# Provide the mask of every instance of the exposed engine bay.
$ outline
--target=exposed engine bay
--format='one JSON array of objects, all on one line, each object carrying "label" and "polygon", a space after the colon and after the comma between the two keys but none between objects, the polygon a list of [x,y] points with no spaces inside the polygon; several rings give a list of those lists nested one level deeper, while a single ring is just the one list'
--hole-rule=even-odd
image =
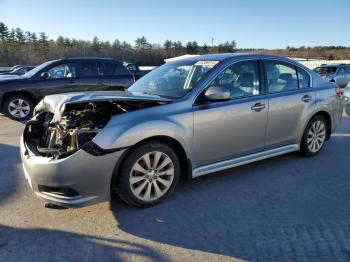
[{"label": "exposed engine bay", "polygon": [[85,144],[93,139],[108,123],[112,116],[123,113],[154,106],[159,105],[164,103],[156,101],[110,101],[99,101],[79,103],[70,104],[66,104],[63,112],[59,119],[55,118],[52,112],[45,110],[39,110],[34,116],[26,125],[23,136],[26,143],[31,143],[32,147],[34,146],[38,154],[48,157],[52,157],[56,159],[63,158],[72,154],[81,148]]}]

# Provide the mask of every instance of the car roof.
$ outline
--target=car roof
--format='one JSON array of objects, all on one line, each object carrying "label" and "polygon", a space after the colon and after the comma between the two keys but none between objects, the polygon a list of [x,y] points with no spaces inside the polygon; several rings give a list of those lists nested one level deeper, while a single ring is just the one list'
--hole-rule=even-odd
[{"label": "car roof", "polygon": [[69,57],[61,59],[59,61],[65,60],[66,61],[104,61],[119,62],[116,60],[111,58],[97,57]]},{"label": "car roof", "polygon": [[240,59],[244,58],[263,59],[282,59],[287,61],[291,60],[287,58],[282,56],[270,55],[265,54],[247,53],[221,53],[219,54],[209,54],[190,57],[175,61],[175,62],[180,61],[224,61],[230,59]]}]

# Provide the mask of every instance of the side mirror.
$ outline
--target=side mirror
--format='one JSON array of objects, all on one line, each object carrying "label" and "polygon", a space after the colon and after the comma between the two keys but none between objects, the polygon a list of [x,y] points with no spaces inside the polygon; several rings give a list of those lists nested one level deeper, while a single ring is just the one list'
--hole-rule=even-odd
[{"label": "side mirror", "polygon": [[206,91],[204,95],[208,102],[209,101],[222,101],[229,100],[231,95],[230,92],[230,90],[225,87],[219,86],[210,86]]},{"label": "side mirror", "polygon": [[48,72],[44,72],[41,74],[41,78],[45,80],[45,78],[46,80],[49,76]]}]

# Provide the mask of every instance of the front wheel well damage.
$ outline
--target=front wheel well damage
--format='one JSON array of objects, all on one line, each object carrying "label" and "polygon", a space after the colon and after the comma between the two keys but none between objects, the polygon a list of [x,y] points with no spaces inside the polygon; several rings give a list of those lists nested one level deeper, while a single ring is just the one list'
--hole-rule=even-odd
[{"label": "front wheel well damage", "polygon": [[182,145],[175,139],[171,137],[167,136],[154,136],[143,140],[128,148],[122,155],[117,162],[112,176],[111,185],[111,196],[114,191],[114,186],[118,175],[121,169],[121,167],[124,161],[133,150],[141,145],[152,141],[156,141],[161,142],[169,146],[174,149],[176,153],[180,160],[181,170],[180,174],[181,178],[186,180],[192,178],[192,167],[190,159],[188,159],[187,155]]}]

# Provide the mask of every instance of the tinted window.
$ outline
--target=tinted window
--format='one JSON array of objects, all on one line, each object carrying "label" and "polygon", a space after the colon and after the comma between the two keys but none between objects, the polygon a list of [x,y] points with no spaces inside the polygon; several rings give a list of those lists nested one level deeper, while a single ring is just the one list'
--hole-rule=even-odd
[{"label": "tinted window", "polygon": [[236,98],[248,96],[259,95],[260,93],[260,86],[258,66],[257,61],[246,61],[242,62],[239,62],[232,65],[224,70],[211,84],[211,86],[215,85],[216,86],[221,86],[225,87],[229,89],[231,94],[231,98]]},{"label": "tinted window", "polygon": [[298,89],[298,83],[296,70],[294,65],[276,61],[264,61],[264,66],[266,71],[266,75],[268,84],[268,89],[269,93],[281,92],[286,91],[294,90]]},{"label": "tinted window", "polygon": [[53,79],[68,78],[72,78],[76,77],[76,65],[73,63],[68,63],[64,64],[61,64],[56,66],[52,68],[48,71],[48,79]]},{"label": "tinted window", "polygon": [[337,71],[337,76],[344,77],[345,77],[345,72],[344,68],[339,68],[338,73]]},{"label": "tinted window", "polygon": [[117,75],[117,67],[118,67],[116,63],[105,63],[106,73],[106,75]]},{"label": "tinted window", "polygon": [[347,77],[350,77],[350,66],[347,66],[345,70],[346,72]]},{"label": "tinted window", "polygon": [[314,69],[318,74],[323,75],[331,74],[336,73],[334,72],[338,69],[336,68],[338,67],[332,66],[328,67],[318,67]]},{"label": "tinted window", "polygon": [[303,88],[311,86],[310,85],[310,77],[309,75],[306,71],[302,69],[297,67],[298,78],[299,82],[299,88]]},{"label": "tinted window", "polygon": [[103,71],[102,64],[95,62],[81,62],[81,76],[84,77],[101,76],[103,76],[104,75]]}]

